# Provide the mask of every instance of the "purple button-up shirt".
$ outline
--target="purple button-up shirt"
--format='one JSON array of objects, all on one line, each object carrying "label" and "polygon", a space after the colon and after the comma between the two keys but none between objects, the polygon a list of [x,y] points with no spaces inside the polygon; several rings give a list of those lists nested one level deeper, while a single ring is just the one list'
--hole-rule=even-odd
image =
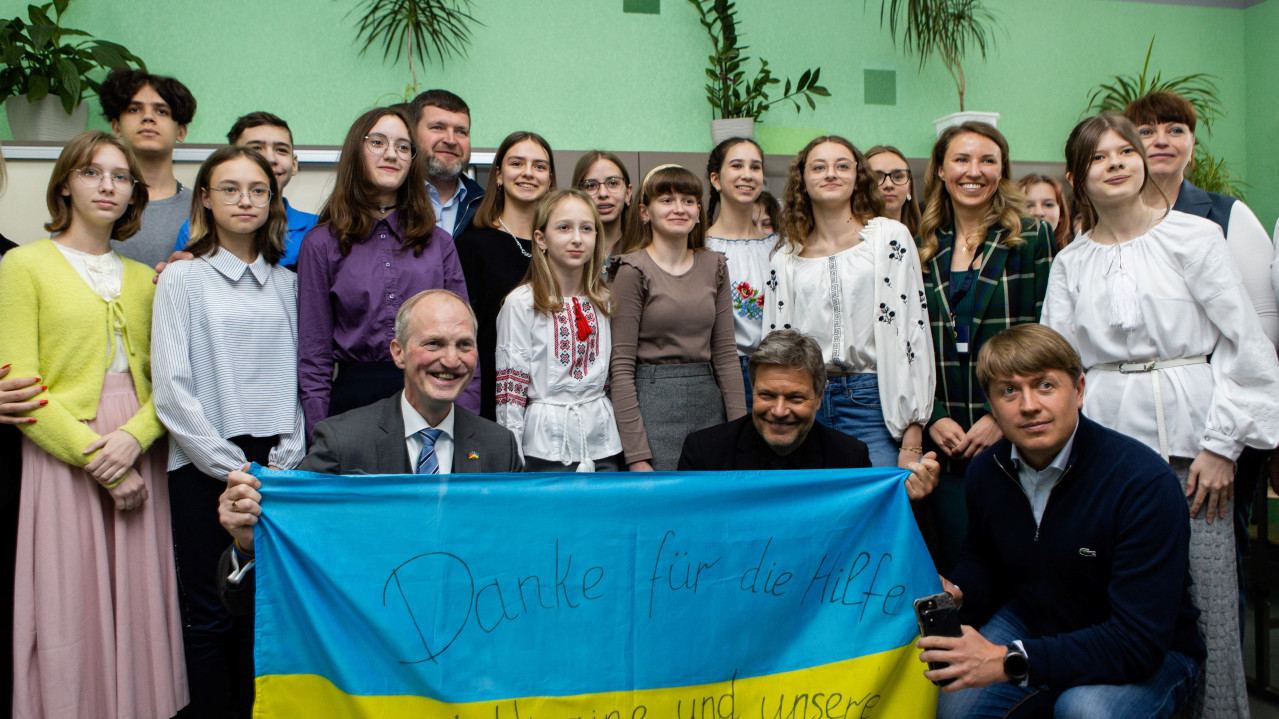
[{"label": "purple button-up shirt", "polygon": [[[301,246],[298,264],[298,379],[308,438],[317,423],[327,417],[335,362],[391,362],[389,345],[394,336],[395,315],[405,300],[427,289],[449,289],[470,301],[453,239],[447,232],[436,227],[426,248],[419,257],[401,247],[402,224],[397,211],[376,223],[367,239],[352,245],[349,255],[343,256],[329,224],[319,225],[307,234]],[[457,402],[459,406],[478,413],[480,372],[478,367],[474,378]]]}]

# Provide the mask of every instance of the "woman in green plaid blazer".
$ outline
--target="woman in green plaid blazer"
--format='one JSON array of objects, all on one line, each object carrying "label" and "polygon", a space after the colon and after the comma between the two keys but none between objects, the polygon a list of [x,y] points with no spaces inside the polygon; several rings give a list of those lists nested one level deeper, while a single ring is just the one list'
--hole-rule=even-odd
[{"label": "woman in green plaid blazer", "polygon": [[934,145],[926,178],[924,215],[918,242],[937,370],[936,395],[926,442],[938,451],[944,474],[935,499],[942,544],[939,565],[946,564],[956,556],[966,525],[961,482],[967,461],[1001,437],[976,376],[976,356],[983,343],[1008,327],[1039,320],[1053,253],[1053,238],[1049,226],[1025,215],[1024,199],[1011,179],[1008,142],[999,131],[986,123],[968,122],[945,130]]}]

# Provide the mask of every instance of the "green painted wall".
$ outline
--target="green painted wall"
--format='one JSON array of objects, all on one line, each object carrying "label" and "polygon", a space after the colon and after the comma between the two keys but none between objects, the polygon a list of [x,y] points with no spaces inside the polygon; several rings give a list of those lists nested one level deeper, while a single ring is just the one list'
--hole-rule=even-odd
[{"label": "green painted wall", "polygon": [[1245,11],[1246,45],[1246,79],[1247,106],[1245,111],[1248,164],[1247,179],[1249,183],[1248,202],[1261,219],[1268,231],[1273,231],[1279,210],[1279,96],[1279,0],[1268,0]]},{"label": "green painted wall", "polygon": [[[419,70],[421,85],[453,88],[471,103],[476,147],[494,147],[510,130],[534,129],[565,149],[707,151],[710,113],[702,91],[707,43],[694,11],[684,0],[662,0],[660,15],[622,13],[624,0],[475,0],[474,14],[485,26],[476,28],[469,58]],[[1279,0],[1271,0],[1247,11],[1101,0],[987,0],[1006,26],[988,63],[969,62],[968,109],[1001,111],[1001,122],[1018,160],[1060,161],[1065,135],[1082,114],[1088,90],[1113,74],[1138,70],[1151,35],[1157,35],[1154,63],[1167,74],[1213,73],[1230,114],[1221,120],[1209,144],[1251,178],[1250,159],[1273,178],[1276,161],[1272,137],[1279,82],[1268,72],[1279,58]],[[350,9],[356,0],[301,0],[197,2],[193,0],[133,0],[127,4],[74,0],[67,21],[97,35],[122,42],[146,58],[153,71],[176,75],[190,86],[201,104],[188,141],[218,142],[237,114],[268,108],[288,118],[300,144],[337,144],[356,114],[403,90],[410,79],[406,62],[390,67],[376,54],[357,57]],[[959,109],[948,73],[938,65],[918,74],[914,60],[900,55],[878,25],[878,2],[858,0],[739,0],[739,13],[752,51],[766,55],[777,73],[793,75],[817,65],[833,97],[797,115],[788,105],[766,114],[760,135],[772,151],[791,151],[818,130],[843,133],[862,145],[891,141],[913,156],[925,156],[933,139],[932,119]],[[897,71],[897,106],[864,105],[863,70]],[[1273,224],[1279,201],[1254,178],[1264,221]],[[25,12],[25,0],[0,0],[0,17]],[[1253,95],[1265,111],[1244,104]],[[0,119],[0,137],[10,136]]]}]

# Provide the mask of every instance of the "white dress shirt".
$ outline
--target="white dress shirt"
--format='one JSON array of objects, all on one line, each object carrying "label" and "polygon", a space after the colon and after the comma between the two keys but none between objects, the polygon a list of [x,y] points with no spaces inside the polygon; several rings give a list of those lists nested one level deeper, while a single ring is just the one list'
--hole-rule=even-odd
[{"label": "white dress shirt", "polygon": [[424,444],[419,432],[424,429],[438,429],[442,431],[435,443],[435,452],[438,463],[438,474],[452,474],[455,443],[455,413],[452,407],[446,417],[437,425],[431,426],[409,402],[402,391],[400,405],[405,431],[405,438],[410,467],[416,473],[418,457]]}]

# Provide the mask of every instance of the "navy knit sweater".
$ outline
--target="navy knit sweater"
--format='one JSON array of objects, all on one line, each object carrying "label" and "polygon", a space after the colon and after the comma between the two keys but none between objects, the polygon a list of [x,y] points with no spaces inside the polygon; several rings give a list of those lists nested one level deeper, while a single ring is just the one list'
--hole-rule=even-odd
[{"label": "navy knit sweater", "polygon": [[1140,683],[1155,673],[1170,648],[1202,661],[1206,650],[1195,624],[1199,613],[1189,596],[1189,514],[1180,483],[1168,464],[1140,442],[1081,417],[1066,471],[1052,491],[1038,529],[1010,458],[1011,444],[1003,439],[976,457],[967,469],[965,487],[970,527],[959,562],[949,578],[964,591],[963,621],[977,627],[1008,602],[1032,633],[1022,639],[1030,660],[1029,684],[1059,691],[1080,685]]}]

